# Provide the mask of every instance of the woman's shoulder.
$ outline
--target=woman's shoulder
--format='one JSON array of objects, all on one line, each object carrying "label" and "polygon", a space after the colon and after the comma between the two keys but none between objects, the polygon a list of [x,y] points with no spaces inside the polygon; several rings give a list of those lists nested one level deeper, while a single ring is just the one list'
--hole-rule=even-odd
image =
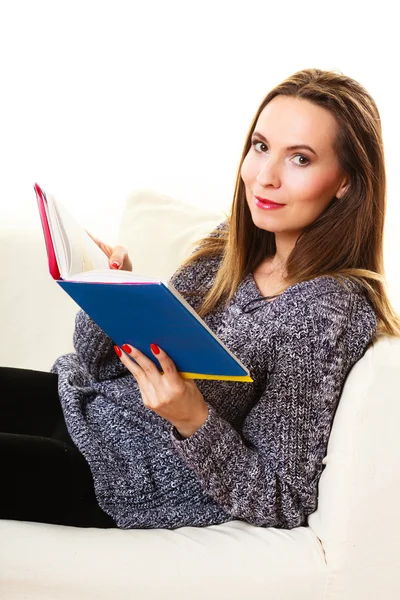
[{"label": "woman's shoulder", "polygon": [[363,344],[367,343],[375,336],[377,328],[377,317],[367,293],[362,284],[347,278],[341,282],[331,276],[321,276],[313,279],[301,282],[289,288],[282,294],[281,303],[276,305],[277,312],[276,316],[277,330],[281,338],[286,336],[290,331],[296,331],[306,330],[309,335],[314,335],[315,339],[330,338],[340,335],[348,337],[350,343],[357,344],[357,339]]},{"label": "woman's shoulder", "polygon": [[344,278],[340,281],[332,276],[319,276],[312,279],[299,282],[288,288],[280,295],[289,310],[308,307],[315,310],[321,309],[324,305],[338,308],[345,307],[351,302],[357,299],[369,312],[372,308],[368,295],[362,284],[353,280],[354,279]]},{"label": "woman's shoulder", "polygon": [[348,311],[352,313],[360,312],[376,317],[371,301],[365,288],[361,282],[345,277],[339,280],[332,276],[321,276],[303,283],[310,285],[304,285],[300,290],[302,298],[312,307],[316,310],[321,309],[325,306],[334,309]]}]

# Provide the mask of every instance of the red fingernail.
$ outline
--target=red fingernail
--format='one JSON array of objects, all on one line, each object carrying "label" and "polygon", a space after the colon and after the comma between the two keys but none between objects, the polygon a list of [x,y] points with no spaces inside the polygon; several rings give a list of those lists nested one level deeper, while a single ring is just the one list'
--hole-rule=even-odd
[{"label": "red fingernail", "polygon": [[120,357],[122,356],[122,352],[120,348],[118,346],[114,346],[114,349],[117,355]]},{"label": "red fingernail", "polygon": [[123,344],[121,347],[124,351],[130,354],[131,352],[132,351],[130,346],[126,344]]},{"label": "red fingernail", "polygon": [[160,352],[160,350],[158,346],[154,344],[150,344],[150,347],[154,354],[158,355]]},{"label": "red fingernail", "polygon": [[120,265],[120,263],[116,261],[113,261],[111,264],[111,268],[115,269],[119,269]]}]

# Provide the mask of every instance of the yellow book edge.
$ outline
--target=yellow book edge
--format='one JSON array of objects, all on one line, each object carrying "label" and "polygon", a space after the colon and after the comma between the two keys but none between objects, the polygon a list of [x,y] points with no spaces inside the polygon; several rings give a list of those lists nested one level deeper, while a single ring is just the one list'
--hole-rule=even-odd
[{"label": "yellow book edge", "polygon": [[253,382],[253,379],[249,376],[229,376],[206,374],[202,374],[183,372],[178,373],[185,379],[195,379],[218,380],[232,381],[249,382]]}]

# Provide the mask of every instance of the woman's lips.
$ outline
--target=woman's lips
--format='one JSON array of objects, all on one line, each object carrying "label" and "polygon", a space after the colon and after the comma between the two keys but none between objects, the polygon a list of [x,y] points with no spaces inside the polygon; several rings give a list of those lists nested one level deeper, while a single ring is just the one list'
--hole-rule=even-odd
[{"label": "woman's lips", "polygon": [[266,209],[276,209],[285,206],[284,204],[276,203],[268,199],[264,199],[260,197],[254,196],[256,200],[256,204],[259,208]]}]

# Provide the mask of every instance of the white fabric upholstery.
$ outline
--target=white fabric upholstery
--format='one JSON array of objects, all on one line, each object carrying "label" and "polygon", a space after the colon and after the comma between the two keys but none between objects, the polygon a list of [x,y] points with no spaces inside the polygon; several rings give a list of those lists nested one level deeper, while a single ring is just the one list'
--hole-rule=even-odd
[{"label": "white fabric upholstery", "polygon": [[400,420],[400,339],[382,337],[367,351],[362,359],[353,367],[346,381],[335,417],[324,462],[326,466],[319,483],[319,509],[309,517],[308,522],[317,537],[321,540],[329,568],[326,598],[342,600],[400,598],[400,553],[399,549],[400,527],[399,505],[400,501],[400,439],[398,431]]},{"label": "white fabric upholstery", "polygon": [[119,238],[121,243],[129,249],[135,271],[141,274],[155,276],[165,279],[169,277],[194,248],[197,241],[212,230],[216,225],[225,220],[227,215],[221,211],[205,209],[190,205],[161,194],[152,192],[148,190],[137,190],[129,198],[122,219]]},{"label": "white fabric upholstery", "polygon": [[138,600],[174,600],[178,598],[194,600],[243,600],[248,597],[257,600],[276,598],[294,598],[304,600],[318,600],[322,598],[325,583],[326,567],[320,543],[307,527],[289,531],[256,528],[239,521],[204,528],[186,527],[174,530],[120,530],[84,529],[38,524],[0,521],[0,587],[6,599],[19,600],[124,600],[131,598]]},{"label": "white fabric upholstery", "polygon": [[[396,600],[400,597],[399,556],[400,518],[397,508],[400,500],[400,437],[397,431],[400,418],[400,340],[384,337],[376,342],[353,368],[347,378],[333,426],[319,488],[319,509],[309,517],[308,526],[291,530],[261,529],[239,521],[203,528],[186,527],[174,530],[116,530],[84,529],[0,520],[0,597],[11,600],[67,600],[138,599],[201,598],[238,600],[243,598],[289,600]],[[47,370],[57,356],[72,349],[73,322],[77,307],[48,276],[40,224],[28,237],[17,232],[0,233],[0,254],[3,271],[3,292],[0,299],[2,336],[0,364]],[[121,229],[120,242],[127,246],[136,271],[167,278],[191,251],[192,243],[224,219],[223,213],[202,210],[148,190],[138,190],[128,201]],[[18,269],[11,268],[4,258],[12,255]]]}]

